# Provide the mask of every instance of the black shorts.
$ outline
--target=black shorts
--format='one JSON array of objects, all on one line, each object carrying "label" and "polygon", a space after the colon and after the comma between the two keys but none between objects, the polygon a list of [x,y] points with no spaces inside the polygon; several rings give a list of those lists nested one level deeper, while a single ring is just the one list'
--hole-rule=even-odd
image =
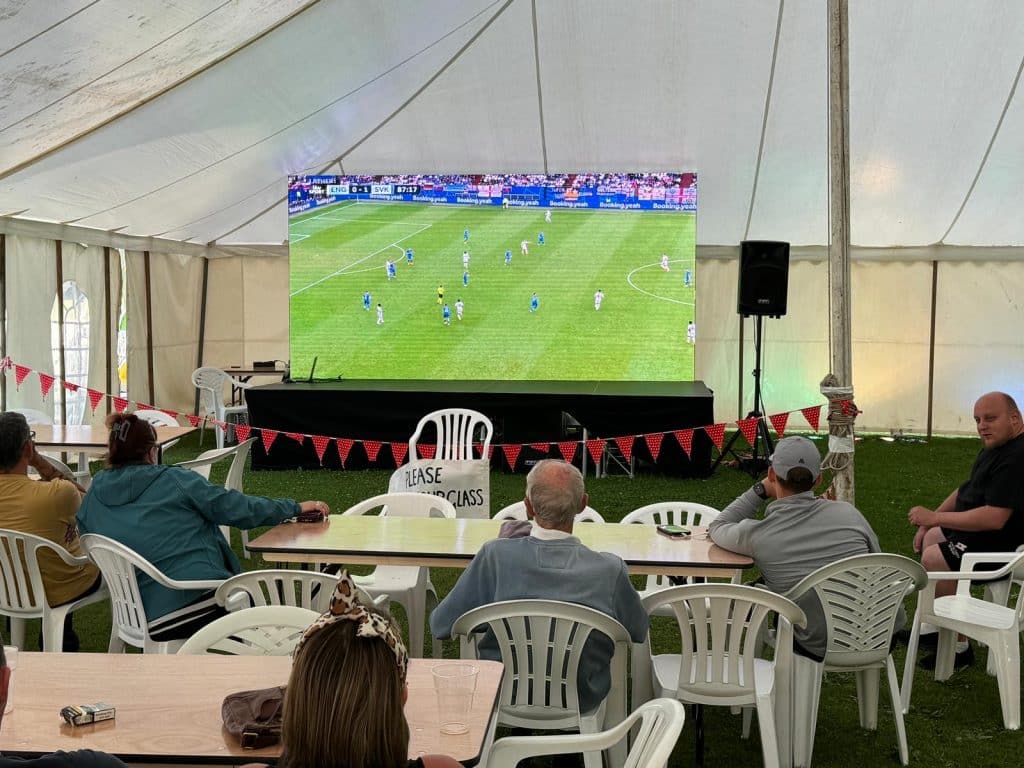
[{"label": "black shorts", "polygon": [[[979,546],[965,537],[956,536],[957,531],[947,531],[944,528],[943,532],[947,539],[939,543],[938,547],[951,571],[961,571],[962,557],[968,553],[978,553],[1003,550]],[[1005,564],[999,563],[979,563],[974,570],[981,571],[988,571],[997,570]]]}]

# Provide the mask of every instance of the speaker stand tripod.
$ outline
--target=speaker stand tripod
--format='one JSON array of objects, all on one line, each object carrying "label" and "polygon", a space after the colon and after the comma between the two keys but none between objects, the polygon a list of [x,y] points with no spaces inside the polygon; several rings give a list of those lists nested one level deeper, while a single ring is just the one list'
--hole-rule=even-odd
[{"label": "speaker stand tripod", "polygon": [[754,315],[754,338],[755,366],[753,370],[754,386],[754,396],[753,409],[747,414],[746,419],[757,418],[757,424],[750,456],[738,454],[734,445],[741,435],[740,431],[735,432],[723,448],[711,468],[711,474],[715,471],[729,453],[736,460],[738,468],[755,478],[768,467],[769,461],[773,448],[773,443],[764,416],[764,409],[761,391],[762,361],[762,327],[763,315]]}]

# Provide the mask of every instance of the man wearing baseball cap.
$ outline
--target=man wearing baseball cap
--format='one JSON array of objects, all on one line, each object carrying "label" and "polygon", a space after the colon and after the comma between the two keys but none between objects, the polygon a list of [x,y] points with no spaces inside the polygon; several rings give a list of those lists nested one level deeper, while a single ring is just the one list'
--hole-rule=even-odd
[{"label": "man wearing baseball cap", "polygon": [[[767,588],[776,593],[785,593],[806,576],[821,567],[850,556],[881,552],[877,536],[861,513],[852,504],[815,497],[813,491],[820,478],[821,464],[817,447],[805,437],[793,436],[779,440],[771,457],[767,477],[755,484],[727,507],[708,527],[710,538],[721,547],[753,558]],[[823,659],[827,643],[827,628],[820,602],[812,592],[797,600],[808,616],[807,629],[794,628],[794,651],[819,662]],[[897,630],[906,622],[902,615],[897,621]],[[756,515],[767,500],[763,518]]]}]

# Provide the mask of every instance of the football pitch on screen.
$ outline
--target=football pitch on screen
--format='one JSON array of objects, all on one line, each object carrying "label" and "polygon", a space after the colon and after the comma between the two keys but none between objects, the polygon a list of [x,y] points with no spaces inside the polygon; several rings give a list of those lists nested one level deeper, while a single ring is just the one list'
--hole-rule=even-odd
[{"label": "football pitch on screen", "polygon": [[[552,221],[545,222],[545,209],[442,206],[348,201],[290,218],[290,329],[292,374],[301,379],[317,356],[316,378],[362,379],[692,381],[694,345],[687,343],[687,323],[695,317],[695,213],[552,209]],[[387,260],[395,261],[394,277],[388,279]],[[599,311],[595,309],[595,292],[604,292]],[[463,266],[464,250],[470,255],[468,271]],[[444,303],[450,308],[449,323],[443,317]],[[364,308],[364,292],[370,293],[369,308]],[[407,260],[406,249],[414,251],[412,264]],[[459,300],[463,305],[462,320],[456,311]]]}]

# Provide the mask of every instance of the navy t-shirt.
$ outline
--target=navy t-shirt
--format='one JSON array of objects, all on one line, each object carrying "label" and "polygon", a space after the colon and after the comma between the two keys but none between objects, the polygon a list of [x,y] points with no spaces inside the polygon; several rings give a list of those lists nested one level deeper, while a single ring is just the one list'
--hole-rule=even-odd
[{"label": "navy t-shirt", "polygon": [[955,511],[964,511],[987,505],[1012,509],[1011,515],[1000,531],[950,531],[952,537],[968,545],[969,549],[985,551],[1012,551],[1024,542],[1024,440],[1023,434],[996,448],[982,450],[976,459],[969,478],[958,490]]}]

